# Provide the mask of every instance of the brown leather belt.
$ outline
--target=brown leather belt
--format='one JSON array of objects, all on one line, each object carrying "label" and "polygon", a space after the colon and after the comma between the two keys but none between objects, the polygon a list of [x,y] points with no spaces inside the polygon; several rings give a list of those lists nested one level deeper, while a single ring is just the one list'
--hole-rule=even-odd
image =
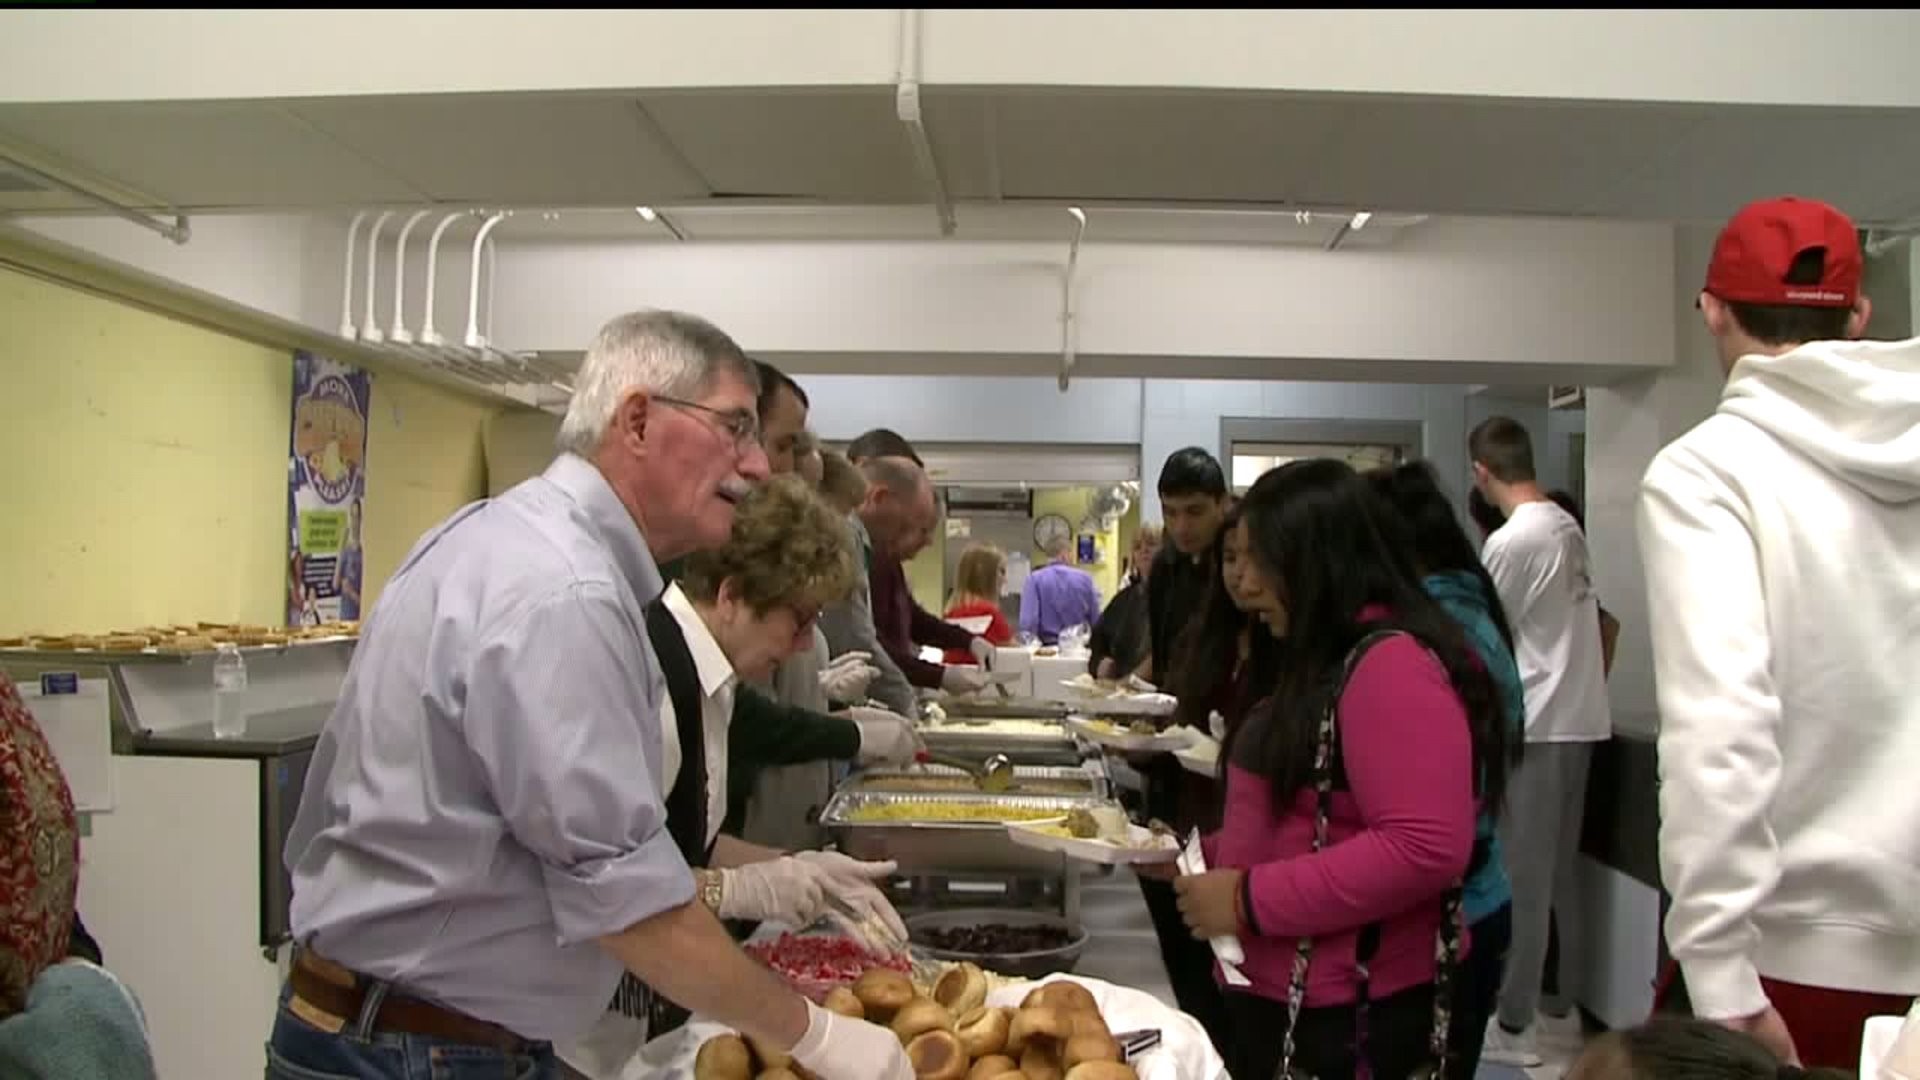
[{"label": "brown leather belt", "polygon": [[[372,1019],[372,1031],[420,1035],[491,1048],[510,1054],[528,1053],[533,1043],[500,1026],[418,998],[406,997],[390,989]],[[303,947],[296,951],[289,978],[292,994],[311,1007],[351,1024],[358,1018],[372,981]]]}]

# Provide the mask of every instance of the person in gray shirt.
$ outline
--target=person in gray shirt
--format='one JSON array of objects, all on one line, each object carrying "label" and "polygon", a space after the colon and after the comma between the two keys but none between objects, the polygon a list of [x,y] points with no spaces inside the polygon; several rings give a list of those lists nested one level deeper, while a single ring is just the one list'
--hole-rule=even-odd
[{"label": "person in gray shirt", "polygon": [[[767,893],[753,868],[693,872],[668,829],[662,780],[664,680],[647,632],[644,609],[664,591],[657,563],[726,542],[737,502],[769,473],[754,414],[756,374],[734,341],[706,321],[673,312],[639,312],[609,321],[587,352],[559,437],[561,453],[544,474],[457,512],[415,544],[367,619],[333,714],[318,741],[287,847],[295,957],[267,1049],[267,1077],[294,1079],[404,1075],[558,1076],[552,1042],[582,1036],[609,1007],[624,970],[685,1009],[782,1049],[823,1080],[905,1080],[913,1074],[898,1040],[887,1030],[815,1007],[739,950],[719,920]],[[848,870],[829,860],[808,869],[812,879]],[[816,899],[832,886],[812,880]]]}]

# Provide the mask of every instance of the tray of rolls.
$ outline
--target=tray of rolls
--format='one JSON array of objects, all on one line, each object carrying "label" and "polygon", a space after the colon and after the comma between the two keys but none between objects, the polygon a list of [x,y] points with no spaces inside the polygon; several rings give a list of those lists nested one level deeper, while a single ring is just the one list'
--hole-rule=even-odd
[{"label": "tray of rolls", "polygon": [[336,621],[309,627],[274,627],[252,624],[206,622],[147,627],[103,633],[73,633],[0,636],[0,659],[73,659],[84,656],[108,663],[145,658],[186,658],[200,653],[214,653],[221,644],[232,643],[244,651],[283,648],[298,645],[357,640],[359,629],[358,621]]}]

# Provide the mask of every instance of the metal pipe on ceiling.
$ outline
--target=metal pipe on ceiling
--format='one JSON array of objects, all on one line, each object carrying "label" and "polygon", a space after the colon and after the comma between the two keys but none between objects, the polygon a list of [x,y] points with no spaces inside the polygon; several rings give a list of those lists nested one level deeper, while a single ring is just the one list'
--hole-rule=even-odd
[{"label": "metal pipe on ceiling", "polygon": [[385,336],[378,323],[376,310],[378,240],[381,230],[395,212],[389,209],[380,213],[369,228],[366,258],[366,289],[365,316],[360,329],[360,339],[371,344],[378,344],[384,341]]},{"label": "metal pipe on ceiling", "polygon": [[168,207],[174,218],[172,224],[121,203],[47,170],[0,150],[0,162],[37,180],[89,202],[127,221],[154,232],[179,245],[187,245],[192,235],[189,217],[182,211]]},{"label": "metal pipe on ceiling", "polygon": [[510,216],[511,211],[496,211],[485,220],[473,241],[470,270],[468,320],[464,343],[468,349],[485,349],[487,342],[480,332],[478,308],[482,262],[485,243],[489,235],[506,217]]},{"label": "metal pipe on ceiling", "polygon": [[341,321],[339,327],[339,336],[350,341],[356,339],[356,328],[352,318],[353,276],[357,232],[368,213],[363,210],[356,213],[351,220],[347,233],[344,261],[344,272]]},{"label": "metal pipe on ceiling", "polygon": [[1058,380],[1059,390],[1064,393],[1068,390],[1071,372],[1077,361],[1077,334],[1076,281],[1078,252],[1087,227],[1087,215],[1078,207],[1070,207],[1069,212],[1076,223],[1068,254],[1068,259],[1063,277],[1062,364]]},{"label": "metal pipe on ceiling", "polygon": [[899,52],[896,83],[896,114],[906,128],[918,171],[929,190],[943,236],[952,236],[957,228],[953,207],[925,125],[921,103],[921,69],[922,13],[921,9],[901,9]]},{"label": "metal pipe on ceiling", "polygon": [[396,251],[394,263],[394,314],[388,340],[399,345],[410,345],[414,339],[404,323],[404,300],[406,269],[406,251],[410,235],[418,223],[430,214],[431,210],[419,210],[412,214],[403,226],[396,242]]}]

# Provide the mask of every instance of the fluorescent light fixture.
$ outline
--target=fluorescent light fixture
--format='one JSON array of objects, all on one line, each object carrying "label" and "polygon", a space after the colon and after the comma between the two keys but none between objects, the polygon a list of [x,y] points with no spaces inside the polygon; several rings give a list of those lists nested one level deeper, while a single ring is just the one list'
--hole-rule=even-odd
[{"label": "fluorescent light fixture", "polygon": [[1356,230],[1362,229],[1370,221],[1372,214],[1366,211],[1361,211],[1353,214],[1350,223],[1351,229]]},{"label": "fluorescent light fixture", "polygon": [[650,223],[656,221],[657,217],[656,211],[651,206],[636,206],[635,211],[643,220]]}]

